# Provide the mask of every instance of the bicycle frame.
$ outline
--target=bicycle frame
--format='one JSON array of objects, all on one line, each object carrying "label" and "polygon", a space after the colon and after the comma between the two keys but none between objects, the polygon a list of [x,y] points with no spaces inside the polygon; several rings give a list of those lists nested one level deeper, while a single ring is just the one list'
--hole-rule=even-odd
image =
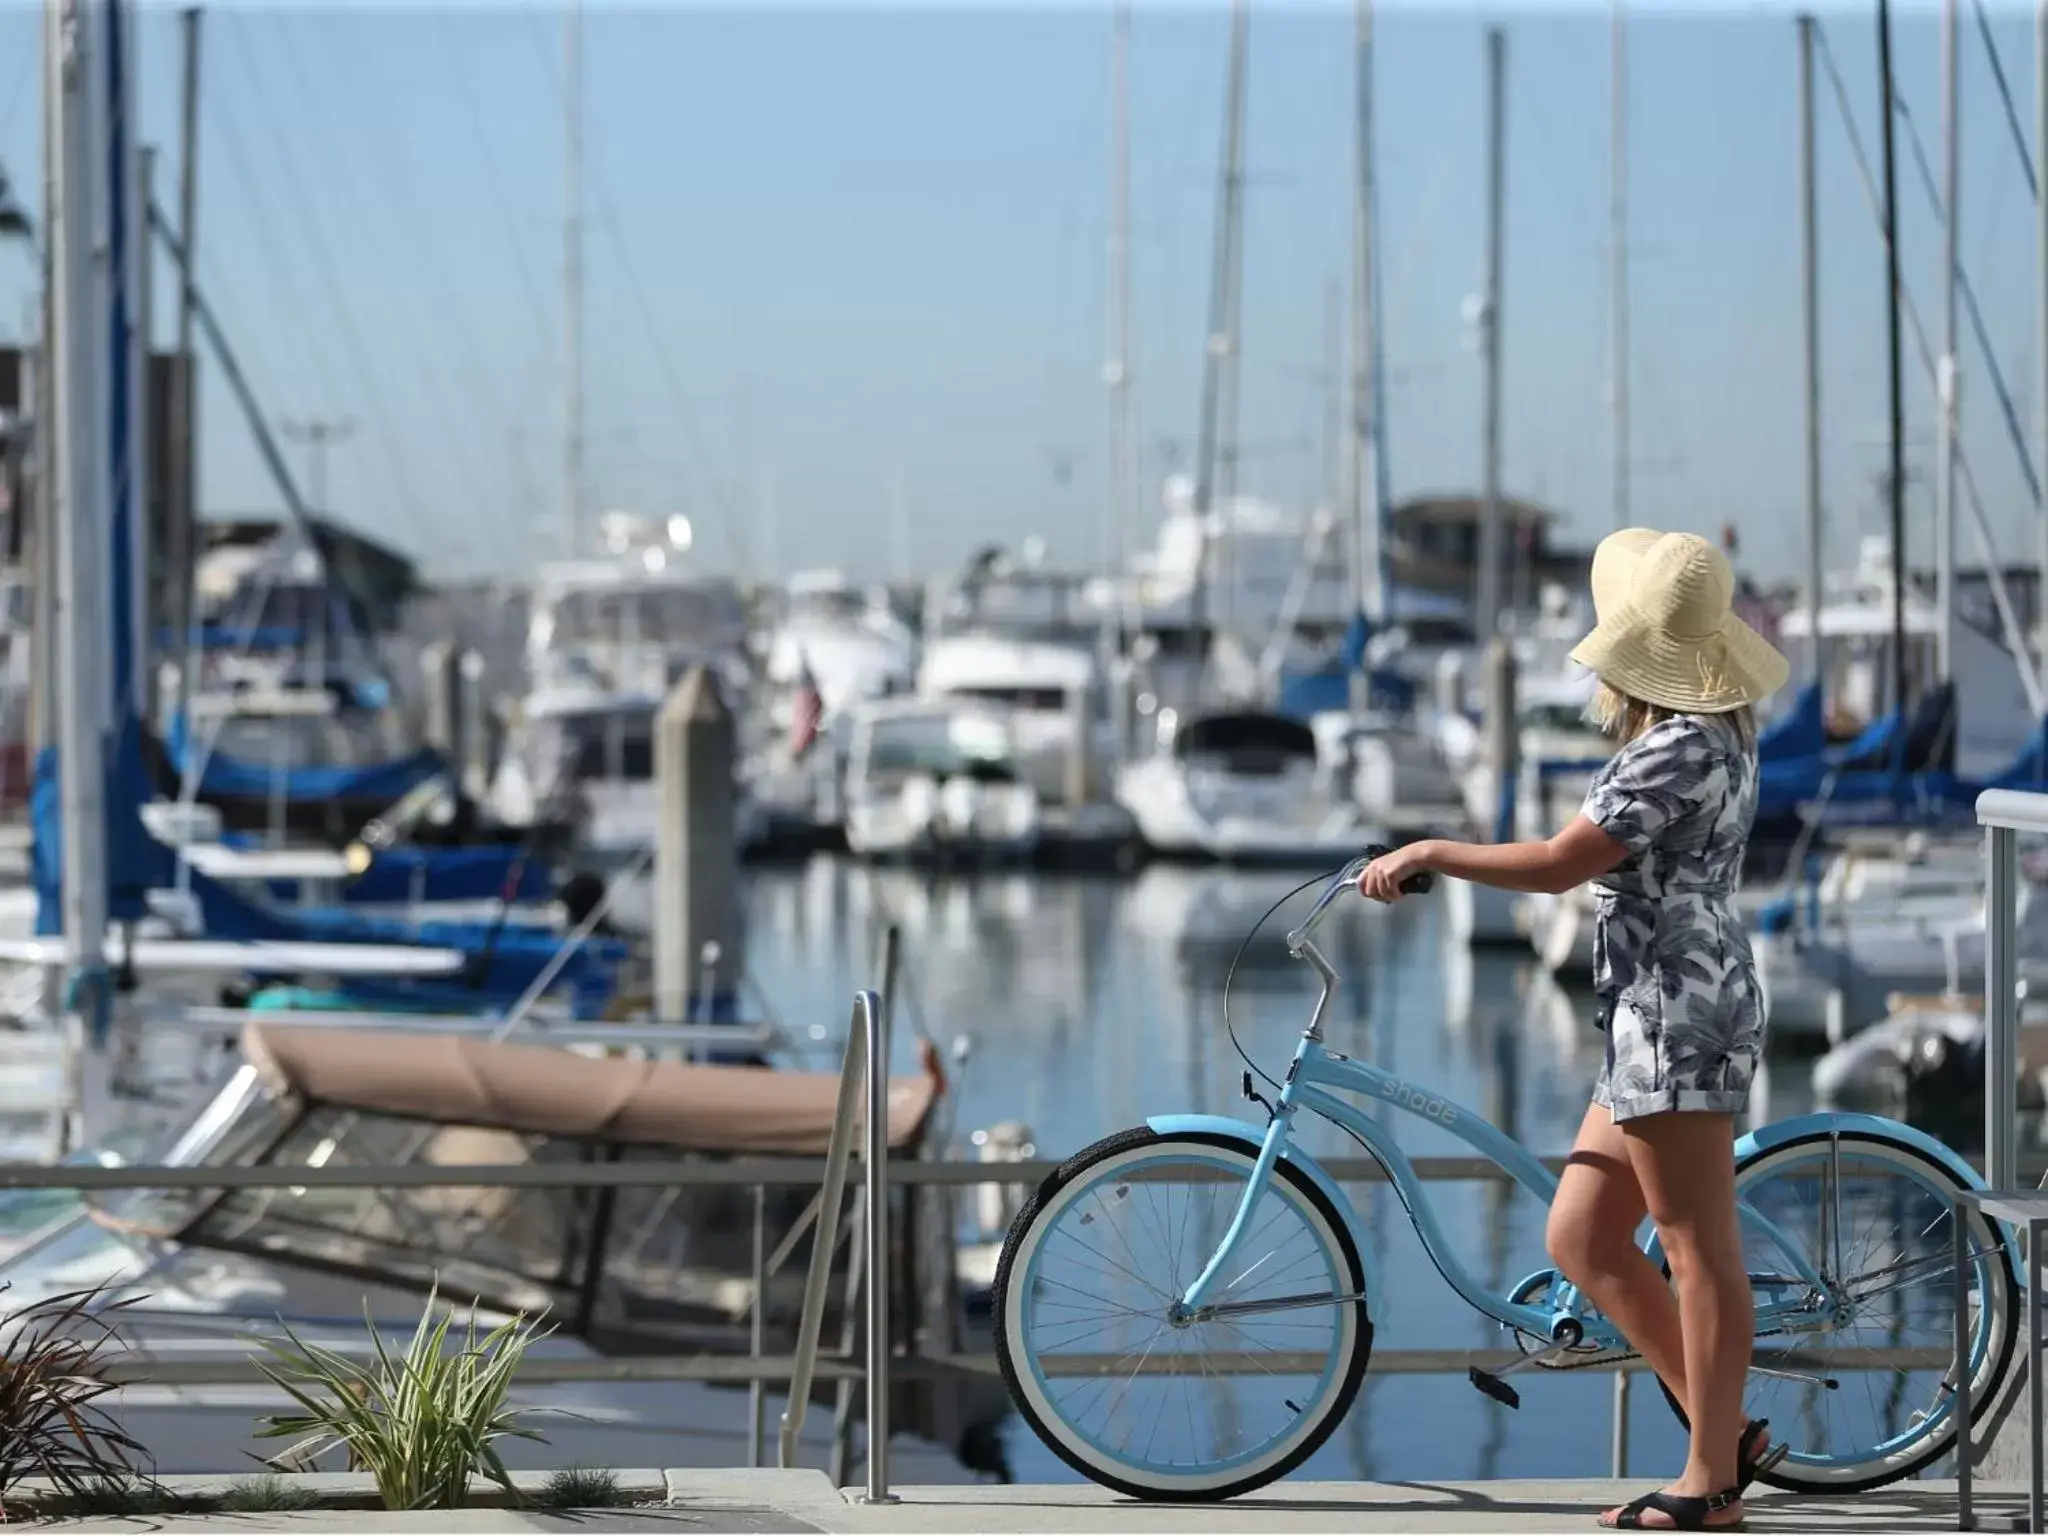
[{"label": "bicycle frame", "polygon": [[[1438,1124],[1498,1167],[1547,1206],[1555,1196],[1559,1181],[1523,1146],[1479,1114],[1368,1063],[1352,1059],[1323,1045],[1321,1024],[1338,975],[1307,936],[1308,922],[1289,936],[1289,948],[1315,968],[1324,983],[1312,1020],[1295,1053],[1239,1205],[1218,1249],[1180,1299],[1176,1313],[1198,1319],[1357,1299],[1309,1296],[1240,1304],[1208,1302],[1243,1239],[1283,1150],[1296,1162],[1312,1162],[1289,1146],[1292,1122],[1303,1109],[1323,1116],[1356,1136],[1386,1171],[1432,1263],[1467,1304],[1505,1326],[1558,1345],[1622,1348],[1627,1344],[1606,1320],[1582,1310],[1575,1287],[1558,1286],[1553,1304],[1541,1307],[1510,1301],[1473,1277],[1451,1250],[1422,1181],[1385,1126],[1336,1093],[1354,1093]],[[1769,1221],[1744,1204],[1742,1221],[1768,1234],[1796,1271],[1789,1278],[1809,1295],[1827,1290],[1825,1281]],[[1782,1318],[1813,1315],[1809,1302],[1773,1303],[1758,1299],[1758,1328]]]}]

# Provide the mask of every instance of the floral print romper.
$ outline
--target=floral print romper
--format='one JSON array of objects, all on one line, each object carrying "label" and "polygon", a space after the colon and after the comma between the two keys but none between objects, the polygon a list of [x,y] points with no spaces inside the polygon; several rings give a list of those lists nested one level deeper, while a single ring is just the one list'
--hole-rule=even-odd
[{"label": "floral print romper", "polygon": [[1757,803],[1757,759],[1728,716],[1681,715],[1658,723],[1619,750],[1594,779],[1582,810],[1588,819],[1629,850],[1626,861],[1598,879],[1593,981],[1608,1049],[1594,1097],[1618,1122],[1667,1111],[1741,1112],[1746,1106],[1766,1027],[1761,986],[1746,934],[1731,904]]}]

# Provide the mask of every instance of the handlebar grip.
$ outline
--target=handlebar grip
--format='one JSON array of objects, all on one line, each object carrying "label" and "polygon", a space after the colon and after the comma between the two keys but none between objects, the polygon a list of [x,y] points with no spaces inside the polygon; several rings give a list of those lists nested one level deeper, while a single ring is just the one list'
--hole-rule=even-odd
[{"label": "handlebar grip", "polygon": [[[1404,894],[1416,895],[1425,894],[1434,888],[1436,881],[1434,874],[1425,871],[1409,878],[1401,884],[1400,889]],[[1360,872],[1367,864],[1395,850],[1385,845],[1369,845],[1362,852],[1353,867]]]}]

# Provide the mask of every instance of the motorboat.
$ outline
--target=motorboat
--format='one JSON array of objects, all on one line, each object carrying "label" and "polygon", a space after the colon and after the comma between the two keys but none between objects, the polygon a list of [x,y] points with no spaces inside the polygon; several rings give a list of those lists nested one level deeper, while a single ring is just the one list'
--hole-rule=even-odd
[{"label": "motorboat", "polygon": [[772,727],[787,732],[803,688],[814,688],[821,717],[828,719],[863,701],[908,691],[916,677],[917,638],[889,605],[885,593],[860,588],[834,570],[792,574],[780,592],[780,611],[766,634],[761,666],[765,711]]},{"label": "motorboat", "polygon": [[1119,768],[1115,776],[1115,800],[1129,812],[1146,843],[1159,854],[1240,862],[1341,862],[1369,844],[1385,840],[1383,830],[1364,815],[1346,786],[1321,760],[1314,732],[1304,723],[1282,715],[1252,710],[1197,713],[1184,718],[1171,709],[1158,712],[1156,751]]},{"label": "motorboat", "polygon": [[[575,845],[568,861],[571,867],[607,878],[644,861],[659,835],[659,810],[655,768],[656,719],[664,700],[647,694],[566,688],[529,694],[512,723],[488,801],[494,813],[514,827],[566,820],[575,830]],[[734,786],[735,846],[745,850],[763,835],[761,803]]]},{"label": "motorboat", "polygon": [[[792,1349],[804,1266],[786,1264],[755,1279],[755,1217],[770,1241],[803,1212],[811,1190],[771,1191],[759,1200],[719,1187],[625,1186],[597,1193],[490,1184],[480,1187],[253,1188],[95,1194],[82,1201],[35,1194],[0,1197],[13,1240],[0,1270],[11,1309],[87,1286],[124,1305],[112,1358],[149,1361],[146,1379],[105,1401],[115,1422],[147,1447],[158,1474],[219,1474],[276,1455],[285,1443],[255,1438],[264,1414],[290,1411],[290,1400],[254,1374],[252,1339],[287,1325],[304,1341],[357,1358],[377,1344],[402,1351],[415,1319],[437,1302],[488,1326],[518,1314],[551,1324],[512,1400],[547,1443],[501,1445],[514,1469],[586,1464],[730,1466],[744,1460],[746,1397],[729,1386],[649,1379],[627,1362],[649,1356],[745,1356],[757,1315],[772,1352]],[[146,1163],[233,1171],[347,1164],[601,1164],[747,1156],[822,1160],[837,1098],[838,1074],[654,1059],[633,1048],[557,1048],[487,1038],[495,1022],[465,1033],[250,1023],[222,1074],[142,1155]],[[942,1482],[967,1480],[989,1427],[1008,1407],[999,1386],[903,1386],[894,1413],[903,1463]],[[918,1288],[925,1254],[945,1263],[951,1228],[929,1215],[921,1191],[898,1192],[892,1262],[920,1334],[943,1339],[959,1327],[957,1306]],[[929,1051],[916,1070],[887,1084],[887,1129],[893,1157],[917,1158],[935,1134],[945,1082]],[[804,1454],[823,1463],[834,1431],[831,1410],[812,1414]],[[830,1288],[828,1338],[840,1328],[843,1263]]]},{"label": "motorboat", "polygon": [[1090,608],[1085,580],[1044,568],[1042,549],[1033,541],[1019,560],[995,550],[982,552],[959,579],[934,591],[928,600],[922,656],[916,674],[916,693],[929,701],[970,703],[1008,713],[1017,770],[1044,802],[1082,804],[1097,797],[1100,764],[1112,743],[1103,704],[1102,619]]},{"label": "motorboat", "polygon": [[612,512],[600,520],[607,557],[542,565],[527,637],[527,661],[532,688],[544,692],[573,690],[664,697],[695,664],[710,667],[730,704],[737,706],[749,681],[746,610],[733,580],[694,568],[688,558],[692,540],[686,519],[672,518],[660,530],[638,518]]},{"label": "motorboat", "polygon": [[1011,858],[1028,856],[1041,836],[1040,799],[1019,768],[1009,714],[964,700],[913,698],[867,702],[851,710],[843,800],[846,840],[851,852],[868,858]]}]

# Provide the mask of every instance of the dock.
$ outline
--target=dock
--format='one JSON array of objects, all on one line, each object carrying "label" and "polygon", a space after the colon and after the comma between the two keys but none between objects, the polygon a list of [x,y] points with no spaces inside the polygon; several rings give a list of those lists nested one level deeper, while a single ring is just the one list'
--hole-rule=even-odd
[{"label": "dock", "polygon": [[[1248,1499],[1208,1505],[1143,1504],[1090,1485],[985,1485],[902,1488],[897,1503],[870,1507],[852,1490],[838,1490],[820,1470],[678,1470],[659,1474],[667,1497],[615,1510],[563,1512],[490,1508],[402,1513],[360,1508],[328,1508],[260,1517],[260,1529],[290,1533],[479,1533],[511,1530],[769,1533],[985,1532],[990,1533],[1190,1533],[1219,1532],[1350,1533],[1582,1532],[1592,1530],[1597,1513],[1655,1486],[1650,1480],[1505,1480],[1453,1483],[1281,1482]],[[1911,1532],[1955,1529],[1956,1491],[1954,1481],[1923,1481],[1858,1495],[1805,1498],[1757,1488],[1748,1502],[1748,1530],[1765,1532]],[[150,1516],[149,1528],[165,1533],[246,1530],[253,1525],[249,1515]],[[1985,1515],[2020,1514],[2025,1504],[2020,1490],[1979,1485],[1974,1493]],[[134,1531],[138,1522],[131,1518],[64,1521],[70,1531]],[[628,1483],[637,1486],[655,1475],[631,1473]]]}]

